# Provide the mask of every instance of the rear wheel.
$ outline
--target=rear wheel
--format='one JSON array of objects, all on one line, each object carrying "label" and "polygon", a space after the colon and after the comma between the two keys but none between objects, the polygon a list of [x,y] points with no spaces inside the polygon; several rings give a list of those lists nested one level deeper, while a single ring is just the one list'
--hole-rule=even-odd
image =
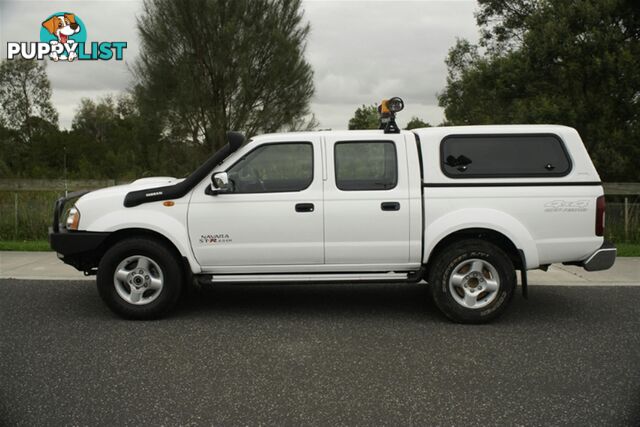
[{"label": "rear wheel", "polygon": [[470,239],[454,243],[437,255],[430,269],[429,281],[434,300],[439,309],[450,319],[462,323],[482,323],[487,322],[497,317],[504,312],[513,295],[517,283],[514,265],[507,255],[501,249],[494,245],[481,240]]},{"label": "rear wheel", "polygon": [[171,249],[156,240],[142,238],[126,239],[114,245],[103,256],[98,269],[97,285],[100,296],[111,310],[123,317],[137,319],[150,319],[162,316],[175,306],[181,292],[183,281],[178,259]]}]

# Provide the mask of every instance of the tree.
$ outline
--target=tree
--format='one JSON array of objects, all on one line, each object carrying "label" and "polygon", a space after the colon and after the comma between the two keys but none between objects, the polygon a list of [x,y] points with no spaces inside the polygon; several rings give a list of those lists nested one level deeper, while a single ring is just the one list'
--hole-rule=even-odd
[{"label": "tree", "polygon": [[300,127],[300,119],[309,115],[309,101],[314,92],[312,69],[304,58],[305,42],[310,26],[302,20],[301,0],[196,0],[185,2],[176,2],[172,0],[145,0],[142,16],[137,20],[141,43],[141,55],[134,69],[137,80],[137,92],[165,118],[166,131],[197,143],[205,143],[210,150],[225,144],[225,131],[240,130],[251,136],[259,132],[271,132],[291,126]]},{"label": "tree", "polygon": [[404,129],[409,130],[418,128],[431,127],[431,125],[427,122],[425,122],[416,116],[413,116],[409,121]]},{"label": "tree", "polygon": [[446,62],[449,70],[446,89],[439,95],[440,105],[444,107],[447,120],[455,124],[525,123],[557,123],[569,125],[578,129],[603,179],[608,180],[640,180],[640,171],[637,167],[640,149],[640,9],[634,0],[589,0],[574,2],[481,0],[477,19],[482,35],[479,47],[461,39],[450,51]]},{"label": "tree", "polygon": [[380,116],[378,112],[378,107],[375,105],[371,105],[367,106],[363,104],[361,107],[357,108],[355,112],[353,117],[349,120],[348,127],[349,130],[367,129],[378,129],[380,125]]},{"label": "tree", "polygon": [[162,134],[162,118],[147,109],[147,105],[138,98],[136,93],[126,93],[115,97],[110,95],[96,100],[82,99],[72,122],[72,130],[67,137],[70,142],[67,146],[73,148],[68,150],[68,165],[70,176],[81,177],[132,179],[145,176],[160,175],[184,176],[194,170],[206,156],[201,146],[177,141],[172,134]]},{"label": "tree", "polygon": [[119,120],[123,119],[112,96],[108,96],[96,102],[87,98],[82,98],[72,122],[72,129],[82,133],[87,137],[98,142],[105,142],[109,132],[113,127],[117,126]]},{"label": "tree", "polygon": [[0,63],[0,126],[14,130],[20,130],[20,141],[25,142],[29,141],[34,131],[34,125],[38,125],[36,118],[57,126],[58,116],[51,102],[51,89],[44,63],[31,60],[17,59],[12,61],[6,60]]}]

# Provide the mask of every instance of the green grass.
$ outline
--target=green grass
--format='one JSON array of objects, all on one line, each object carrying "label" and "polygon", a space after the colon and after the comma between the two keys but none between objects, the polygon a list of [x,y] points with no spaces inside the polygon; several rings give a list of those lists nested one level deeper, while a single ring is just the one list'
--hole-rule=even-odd
[{"label": "green grass", "polygon": [[52,223],[54,202],[61,194],[55,191],[27,191],[15,192],[0,191],[0,241],[38,241],[47,239],[48,228]]},{"label": "green grass", "polygon": [[26,241],[0,241],[0,251],[51,251],[48,241],[44,240]]},{"label": "green grass", "polygon": [[[51,251],[48,241],[44,240],[26,241],[17,241],[13,240],[11,241],[0,241],[0,251]],[[616,246],[618,250],[618,256],[623,257],[640,257],[640,243],[617,243]]]},{"label": "green grass", "polygon": [[625,257],[640,257],[640,243],[618,243],[616,244],[618,256]]}]

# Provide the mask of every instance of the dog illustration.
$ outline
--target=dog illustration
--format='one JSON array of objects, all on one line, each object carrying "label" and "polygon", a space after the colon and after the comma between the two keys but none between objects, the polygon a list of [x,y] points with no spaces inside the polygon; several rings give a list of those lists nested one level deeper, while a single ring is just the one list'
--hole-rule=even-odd
[{"label": "dog illustration", "polygon": [[[56,37],[59,43],[64,44],[62,45],[69,43],[69,36],[78,33],[81,29],[80,25],[75,22],[75,14],[64,14],[57,16],[53,16],[41,24],[48,32]],[[64,52],[59,56],[55,52],[50,55],[54,61],[58,61],[59,59],[73,61],[77,56],[76,52],[71,52],[68,57]],[[72,39],[70,43],[74,43]]]}]

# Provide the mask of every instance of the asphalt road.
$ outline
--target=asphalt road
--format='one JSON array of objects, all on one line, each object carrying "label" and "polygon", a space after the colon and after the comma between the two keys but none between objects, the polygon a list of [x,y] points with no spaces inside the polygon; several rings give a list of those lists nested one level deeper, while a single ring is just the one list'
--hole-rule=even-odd
[{"label": "asphalt road", "polygon": [[518,295],[508,313],[491,325],[471,326],[450,324],[439,315],[425,288],[414,285],[248,286],[208,288],[186,299],[171,318],[150,322],[123,321],[113,316],[100,301],[92,282],[63,282],[0,280],[0,425],[196,425],[205,424],[228,425],[479,425],[638,425],[640,421],[640,287],[533,287],[527,302]]}]

